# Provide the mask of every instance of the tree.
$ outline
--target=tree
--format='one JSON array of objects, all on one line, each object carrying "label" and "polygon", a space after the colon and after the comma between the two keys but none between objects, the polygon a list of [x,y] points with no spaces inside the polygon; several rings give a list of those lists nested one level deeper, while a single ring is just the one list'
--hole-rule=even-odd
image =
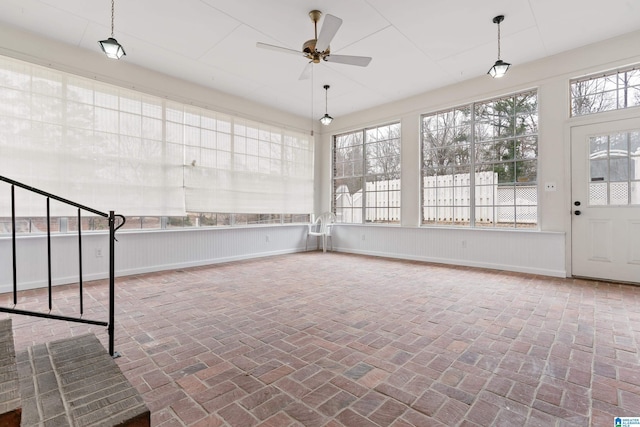
[{"label": "tree", "polygon": [[[422,168],[424,176],[439,176],[451,174],[461,166],[470,165],[470,154],[469,150],[471,113],[470,107],[464,107],[459,109],[423,117],[423,149]],[[466,166],[466,173],[470,172]]]},{"label": "tree", "polygon": [[498,183],[513,183],[519,181],[535,181],[537,176],[537,165],[535,161],[537,157],[537,96],[535,92],[531,92],[480,104],[476,108],[476,118],[482,125],[475,128],[484,131],[475,137],[478,142],[486,140],[488,144],[478,144],[476,148],[476,163],[481,171],[493,171],[498,173]]},{"label": "tree", "polygon": [[[640,70],[634,69],[629,71],[619,72],[617,76],[618,77],[620,98],[618,102],[618,108],[628,108],[628,107],[640,105],[640,87],[638,86],[640,83]],[[630,92],[634,92],[632,96]]]},{"label": "tree", "polygon": [[616,85],[611,76],[580,81],[576,81],[571,84],[571,91],[572,115],[575,116],[588,114],[615,109],[615,98],[611,98],[605,95],[609,94],[606,90],[607,85]]},{"label": "tree", "polygon": [[365,143],[366,149],[366,175],[369,181],[376,181],[400,179],[400,155],[401,149],[400,128],[399,124],[395,124],[367,131],[367,135]]},{"label": "tree", "polygon": [[334,184],[335,188],[346,185],[351,195],[362,189],[362,178],[364,174],[363,142],[363,136],[361,131],[343,135],[336,136],[334,146]]}]

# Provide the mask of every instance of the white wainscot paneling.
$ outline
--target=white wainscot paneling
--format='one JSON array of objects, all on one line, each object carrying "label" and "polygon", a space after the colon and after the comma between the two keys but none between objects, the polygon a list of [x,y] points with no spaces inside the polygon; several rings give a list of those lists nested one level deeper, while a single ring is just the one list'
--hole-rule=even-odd
[{"label": "white wainscot paneling", "polygon": [[[120,231],[116,233],[115,258],[116,276],[121,276],[203,265],[304,251],[307,225],[285,225],[281,226],[267,226],[200,229],[181,229],[161,231]],[[16,238],[17,263],[16,267],[18,290],[46,287],[48,283],[47,250],[46,235],[27,235]],[[58,285],[78,282],[79,273],[78,260],[78,240],[75,234],[57,234],[52,236],[52,285]],[[107,233],[87,233],[82,235],[83,275],[85,281],[101,279],[108,277],[109,242]],[[10,292],[13,285],[13,273],[10,237],[1,237],[0,242],[0,292]]]},{"label": "white wainscot paneling", "polygon": [[566,277],[565,259],[565,234],[561,232],[444,228],[428,227],[413,228],[375,225],[375,226],[339,224],[332,229],[334,247],[337,251],[466,266],[487,268],[560,277]]},{"label": "white wainscot paneling", "polygon": [[628,248],[628,262],[632,264],[640,264],[640,221],[636,220],[630,220],[628,223],[628,239],[627,239],[629,247]]},{"label": "white wainscot paneling", "polygon": [[[333,228],[333,247],[338,251],[388,257],[522,272],[561,277],[566,277],[564,265],[565,233],[437,228],[415,228],[384,226],[368,226],[339,224]],[[207,229],[186,229],[162,231],[122,231],[117,233],[115,270],[117,276],[122,276],[305,251],[306,225],[285,226]],[[17,239],[17,281],[19,290],[43,287],[48,284],[46,236],[22,236]],[[52,285],[76,283],[78,279],[78,243],[76,235],[52,235]],[[108,269],[108,236],[103,233],[84,233],[83,238],[83,273],[85,281],[107,278]],[[10,238],[2,237],[0,241],[0,292],[9,292],[12,288],[13,275]],[[315,242],[310,241],[309,250],[315,250]]]}]

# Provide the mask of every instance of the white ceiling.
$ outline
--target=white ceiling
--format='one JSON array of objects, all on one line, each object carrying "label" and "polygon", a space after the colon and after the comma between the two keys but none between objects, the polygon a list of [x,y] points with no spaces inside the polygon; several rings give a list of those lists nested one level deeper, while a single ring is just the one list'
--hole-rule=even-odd
[{"label": "white ceiling", "polygon": [[[121,60],[187,80],[301,116],[322,116],[325,108],[324,84],[331,85],[328,95],[329,113],[335,117],[407,97],[485,74],[497,58],[497,27],[491,20],[498,14],[506,15],[502,27],[502,59],[516,65],[640,29],[640,0],[266,0],[117,0],[115,4],[115,37],[125,48],[128,55]],[[1,0],[0,5],[0,22],[24,29],[101,54],[97,41],[111,36],[111,0]],[[302,43],[313,38],[313,24],[307,13],[314,9],[340,17],[344,22],[331,44],[331,53],[374,57],[367,68],[324,62],[313,66],[312,80],[297,80],[307,62],[305,58],[257,48],[257,41],[301,50]]]}]

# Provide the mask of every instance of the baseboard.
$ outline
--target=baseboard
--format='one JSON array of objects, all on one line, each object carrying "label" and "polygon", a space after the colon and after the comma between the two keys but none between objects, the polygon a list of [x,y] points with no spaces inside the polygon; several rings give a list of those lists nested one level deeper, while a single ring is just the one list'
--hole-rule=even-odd
[{"label": "baseboard", "polygon": [[116,271],[116,277],[121,277],[139,274],[143,274],[162,271],[172,270],[210,265],[253,259],[290,254],[304,251],[304,249],[298,248],[283,250],[240,255],[193,261],[159,265],[130,269],[120,270]]},{"label": "baseboard", "polygon": [[421,256],[400,254],[361,250],[351,248],[347,249],[336,247],[333,249],[339,252],[380,257],[396,259],[400,259],[450,265],[506,271],[562,278],[567,278],[566,270],[558,270],[503,264],[478,262],[466,260]]},{"label": "baseboard", "polygon": [[[116,277],[122,277],[140,274],[202,266],[267,257],[295,253],[304,251],[304,248],[294,248],[290,249],[247,254],[194,261],[150,266],[128,269],[120,269],[115,272]],[[18,290],[21,291],[44,288],[48,286],[47,280],[39,280],[30,282],[22,282],[18,283]],[[78,276],[69,276],[67,277],[56,278],[52,280],[52,286],[57,286],[78,283]],[[85,274],[83,280],[85,283],[98,280],[103,280],[108,278],[108,272],[99,272],[101,273]],[[2,284],[0,287],[0,293],[11,293],[13,290],[13,284]]]}]

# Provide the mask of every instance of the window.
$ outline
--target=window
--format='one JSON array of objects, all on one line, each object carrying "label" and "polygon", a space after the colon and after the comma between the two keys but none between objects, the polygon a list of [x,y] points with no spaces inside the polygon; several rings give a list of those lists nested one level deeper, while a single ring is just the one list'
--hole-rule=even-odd
[{"label": "window", "polygon": [[[306,133],[256,122],[168,100],[0,56],[0,173],[4,176],[84,205],[103,211],[113,210],[132,219],[130,228],[164,228],[172,226],[195,226],[191,214],[214,212],[215,220],[204,218],[197,223],[235,223],[222,218],[238,214],[237,224],[285,223],[286,218],[302,218],[313,210],[313,139]],[[41,221],[31,221],[45,216],[43,199],[16,189],[16,215],[23,218],[20,229],[35,230],[42,228]],[[5,224],[10,212],[10,199],[4,186],[0,185],[0,223]],[[56,217],[74,216],[76,210],[54,205],[51,214]],[[171,218],[161,224],[159,217]]]},{"label": "window", "polygon": [[[170,113],[168,120],[175,129],[175,137],[183,139],[185,150],[185,174],[186,212],[226,212],[248,214],[307,214],[313,210],[313,140],[306,134],[196,108],[170,103],[167,108]],[[252,223],[253,221],[238,220],[239,222]]]},{"label": "window", "polygon": [[593,136],[589,138],[590,148],[590,161],[589,205],[616,205],[620,206],[633,205],[640,205],[640,130]]},{"label": "window", "polygon": [[[305,224],[310,222],[310,214],[245,214],[187,213],[187,216],[157,217],[143,217],[131,216],[126,218],[126,222],[122,229],[135,230],[220,227],[264,225]],[[42,234],[47,233],[47,226],[46,217],[16,217],[16,234]],[[78,229],[77,217],[52,217],[49,226],[49,232],[54,233],[75,233]],[[83,231],[108,231],[108,222],[106,218],[94,216],[83,216],[81,226]],[[12,222],[11,217],[0,217],[0,235],[12,233]]]},{"label": "window", "polygon": [[422,116],[422,225],[437,225],[491,227],[533,228],[537,226],[537,135],[538,119],[536,90],[480,102]]},{"label": "window", "polygon": [[572,80],[570,85],[571,89],[571,116],[578,116],[619,109],[624,109],[640,105],[640,69],[636,67]]},{"label": "window", "polygon": [[394,123],[335,136],[333,144],[333,206],[337,222],[348,223],[400,223],[400,156],[401,142],[400,123]]}]

